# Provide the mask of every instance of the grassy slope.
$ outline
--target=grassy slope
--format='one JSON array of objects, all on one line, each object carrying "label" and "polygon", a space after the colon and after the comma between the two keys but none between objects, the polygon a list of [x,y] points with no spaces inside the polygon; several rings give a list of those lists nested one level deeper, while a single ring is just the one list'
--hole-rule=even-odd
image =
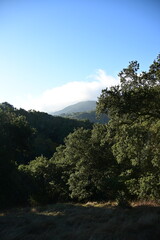
[{"label": "grassy slope", "polygon": [[145,206],[146,205],[136,206],[130,209],[123,209],[106,204],[89,203],[84,205],[80,204],[59,204],[52,205],[47,207],[35,208],[16,209],[0,213],[0,240],[56,240],[61,239],[70,240],[74,239],[79,240],[138,240],[156,240],[160,239],[160,206],[151,206],[153,205]]}]

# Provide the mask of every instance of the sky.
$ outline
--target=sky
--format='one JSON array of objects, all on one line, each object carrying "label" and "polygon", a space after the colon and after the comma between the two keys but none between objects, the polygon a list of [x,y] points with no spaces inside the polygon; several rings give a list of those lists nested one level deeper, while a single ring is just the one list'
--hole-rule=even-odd
[{"label": "sky", "polygon": [[147,71],[150,66],[160,52],[160,0],[48,0],[0,0],[0,103],[7,102],[13,105],[17,108],[34,109],[38,111],[53,112],[80,101],[93,100],[97,100],[101,93],[101,90],[119,83],[118,74],[123,68],[127,67],[130,61],[137,60],[140,64],[141,71]]}]

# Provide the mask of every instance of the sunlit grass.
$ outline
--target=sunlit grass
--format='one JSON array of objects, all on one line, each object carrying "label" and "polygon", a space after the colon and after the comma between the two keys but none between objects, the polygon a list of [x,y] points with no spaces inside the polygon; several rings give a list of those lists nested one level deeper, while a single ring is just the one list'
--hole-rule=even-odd
[{"label": "sunlit grass", "polygon": [[33,240],[37,239],[44,240],[53,240],[66,239],[70,240],[74,239],[79,240],[112,240],[156,240],[160,239],[160,205],[152,202],[143,202],[131,203],[132,208],[119,208],[115,202],[104,202],[100,203],[96,202],[88,202],[84,204],[60,203],[41,207],[27,208],[19,208],[6,211],[0,213],[0,240]]}]

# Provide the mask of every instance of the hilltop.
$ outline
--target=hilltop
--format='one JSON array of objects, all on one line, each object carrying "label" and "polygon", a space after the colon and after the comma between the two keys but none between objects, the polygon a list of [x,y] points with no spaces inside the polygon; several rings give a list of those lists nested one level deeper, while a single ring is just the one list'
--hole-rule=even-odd
[{"label": "hilltop", "polygon": [[67,107],[59,111],[51,113],[53,114],[51,115],[59,115],[66,114],[70,114],[78,112],[87,112],[92,111],[96,109],[96,101],[82,101],[84,102],[79,102],[75,104],[67,106]]}]

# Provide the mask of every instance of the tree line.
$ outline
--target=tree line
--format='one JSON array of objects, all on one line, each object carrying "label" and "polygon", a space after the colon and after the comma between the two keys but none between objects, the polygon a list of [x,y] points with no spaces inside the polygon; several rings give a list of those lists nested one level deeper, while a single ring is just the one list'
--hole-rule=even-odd
[{"label": "tree line", "polygon": [[[43,113],[29,112],[21,113],[25,110],[20,110],[18,114],[13,111],[9,111],[1,106],[0,117],[1,164],[0,172],[1,184],[1,203],[6,204],[42,204],[51,203],[59,201],[102,201],[115,200],[120,204],[127,204],[128,201],[135,200],[158,200],[160,197],[160,110],[159,106],[160,102],[160,54],[151,65],[147,72],[140,72],[138,62],[134,61],[130,62],[128,67],[123,69],[119,74],[120,84],[109,88],[103,89],[97,103],[97,114],[106,114],[109,118],[108,123],[90,125],[89,122],[83,122],[84,125],[78,125],[76,129],[70,133],[65,131],[66,136],[63,136],[64,132],[59,130],[57,134],[56,144],[50,145],[54,152],[51,157],[47,150],[36,156],[35,151],[37,144],[40,150],[46,147],[48,142],[47,139],[52,139],[53,127],[48,121],[45,126],[48,132],[46,134],[42,131],[40,135],[45,140],[39,141],[35,138],[38,127],[33,126],[33,121],[36,125],[36,117],[31,120],[31,114],[35,116],[39,114],[41,123],[38,128],[43,127]],[[29,159],[28,154],[32,148],[33,153],[31,155],[35,158]],[[20,161],[24,158],[24,162]]]}]

